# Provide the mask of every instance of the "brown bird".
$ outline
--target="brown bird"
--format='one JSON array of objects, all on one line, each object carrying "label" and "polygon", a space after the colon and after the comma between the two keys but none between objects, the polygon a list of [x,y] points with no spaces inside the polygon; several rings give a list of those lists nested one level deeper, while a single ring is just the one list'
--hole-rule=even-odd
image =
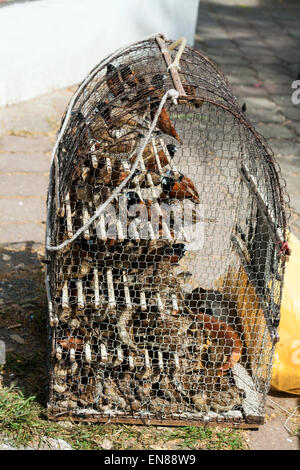
[{"label": "brown bird", "polygon": [[160,74],[156,74],[152,77],[151,82],[151,83],[156,90],[162,89],[164,87],[166,78],[166,75]]},{"label": "brown bird", "polygon": [[[182,146],[183,142],[177,133],[176,130],[171,121],[168,113],[165,107],[163,107],[156,124],[159,129],[166,134],[171,136],[175,138]],[[159,104],[157,100],[155,102],[151,101],[150,108],[150,114],[152,121],[154,118],[157,110],[159,106]]]},{"label": "brown bird", "polygon": [[98,102],[93,111],[93,114],[97,116],[98,115],[100,115],[104,121],[108,128],[110,128],[112,124],[111,115],[111,111],[108,100],[107,100],[103,102]]},{"label": "brown bird", "polygon": [[92,186],[87,183],[83,181],[80,181],[76,186],[76,191],[78,199],[79,199],[85,202],[92,202],[93,200],[93,195]]},{"label": "brown bird", "polygon": [[113,95],[114,97],[118,97],[120,94],[124,93],[124,86],[119,77],[117,69],[113,65],[109,63],[107,65],[106,82],[108,87],[110,91]]},{"label": "brown bird", "polygon": [[68,330],[67,333],[67,338],[62,339],[57,341],[62,347],[62,348],[67,350],[74,349],[82,350],[83,348],[83,340],[75,336],[72,336],[70,332]]},{"label": "brown bird", "polygon": [[137,75],[137,73],[133,71],[132,70],[128,65],[124,65],[120,70],[121,77],[123,81],[127,83],[130,87],[130,88],[134,88],[145,85],[145,79],[142,77]]},{"label": "brown bird", "polygon": [[196,87],[187,83],[183,83],[183,88],[187,95],[190,96],[195,96],[196,94]]},{"label": "brown bird", "polygon": [[[146,169],[152,171],[158,171],[158,167],[156,158],[152,144],[148,144],[145,148],[143,154],[143,158]],[[162,168],[169,164],[169,160],[165,153],[163,149],[162,149],[157,152],[159,161]],[[175,145],[171,144],[167,145],[168,152],[170,157],[173,158],[178,149]],[[130,160],[133,165],[136,158],[135,154]]]},{"label": "brown bird", "polygon": [[146,258],[147,264],[155,264],[165,260],[173,264],[177,264],[180,259],[185,255],[186,249],[185,245],[181,243],[175,244],[171,246],[167,245],[154,249],[148,254]]},{"label": "brown bird", "polygon": [[[139,216],[141,212],[143,212],[147,206],[146,206],[145,202],[142,201],[137,193],[133,191],[130,191],[126,193],[127,204],[127,208],[129,208],[132,206],[137,206],[137,210],[135,216]],[[139,210],[140,207],[140,212]]]},{"label": "brown bird", "polygon": [[236,326],[239,324],[239,320],[237,312],[237,306],[235,302],[225,297],[223,292],[211,290],[206,290],[200,287],[196,287],[191,293],[186,295],[186,301],[189,302],[189,308],[197,308],[201,309],[205,313],[217,317],[220,321]]},{"label": "brown bird", "polygon": [[128,176],[129,172],[122,170],[114,170],[111,174],[111,178],[110,183],[114,188],[120,185],[126,178]]},{"label": "brown bird", "polygon": [[166,176],[162,177],[161,183],[163,192],[160,197],[163,199],[168,198],[181,200],[186,199],[192,199],[195,203],[200,203],[199,195],[192,181],[181,173],[179,173],[179,176],[175,176],[175,173],[172,171],[168,171]]},{"label": "brown bird", "polygon": [[151,84],[147,86],[144,80],[143,87],[139,87],[136,96],[132,98],[129,102],[129,106],[137,108],[137,110],[142,111],[142,112],[147,111],[150,103],[154,106],[156,103],[158,107],[158,105],[163,93],[162,89],[164,85],[164,80],[165,76],[161,74],[157,74],[152,77]]}]

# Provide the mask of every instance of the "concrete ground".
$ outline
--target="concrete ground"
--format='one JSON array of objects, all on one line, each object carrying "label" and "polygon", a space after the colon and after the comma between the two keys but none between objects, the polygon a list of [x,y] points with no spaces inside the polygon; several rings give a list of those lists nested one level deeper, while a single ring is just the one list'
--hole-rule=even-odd
[{"label": "concrete ground", "polygon": [[[300,238],[300,105],[293,105],[291,100],[292,82],[298,78],[300,59],[300,4],[294,1],[232,0],[201,0],[198,18],[195,47],[213,59],[226,74],[233,89],[241,104],[246,103],[248,115],[258,129],[267,139],[281,167],[290,197],[291,213],[291,230]],[[75,89],[69,88],[0,110],[0,243],[12,246],[17,242],[44,243],[46,209],[45,202],[48,182],[50,154],[55,140],[55,132],[62,114]],[[266,424],[257,431],[248,432],[248,441],[250,449],[299,449],[299,438],[290,436],[283,427],[287,414],[268,401],[267,412],[269,417]],[[274,394],[269,397],[285,409],[292,409],[300,403],[297,397]],[[1,287],[3,295],[9,287]],[[5,263],[5,254],[0,261]]]}]

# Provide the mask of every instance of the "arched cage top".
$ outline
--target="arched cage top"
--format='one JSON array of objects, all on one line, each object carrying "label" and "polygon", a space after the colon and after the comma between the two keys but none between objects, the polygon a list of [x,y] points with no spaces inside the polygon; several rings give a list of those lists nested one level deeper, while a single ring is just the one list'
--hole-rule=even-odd
[{"label": "arched cage top", "polygon": [[[69,180],[78,160],[78,155],[81,143],[85,139],[87,126],[101,136],[101,129],[106,130],[107,126],[101,114],[105,113],[105,103],[112,107],[116,106],[114,113],[117,122],[120,116],[126,120],[126,114],[142,110],[154,75],[165,77],[160,90],[161,94],[175,85],[170,74],[166,72],[166,65],[160,46],[154,37],[123,49],[100,62],[90,73],[76,92],[67,113],[67,119],[62,119],[63,137],[59,141],[56,153],[58,164],[60,199],[66,195]],[[229,112],[234,119],[235,126],[239,126],[244,147],[240,152],[240,158],[245,158],[252,162],[250,171],[260,182],[261,189],[267,199],[265,202],[268,209],[274,215],[283,238],[287,237],[287,228],[286,213],[288,209],[287,203],[288,199],[284,191],[284,183],[280,175],[280,170],[275,164],[272,152],[261,135],[259,135],[240,107],[229,86],[226,77],[209,58],[187,45],[180,60],[180,76],[186,96],[181,98],[181,102],[191,102],[196,97],[204,103],[218,106],[222,110]],[[122,68],[133,68],[136,75],[142,81],[138,88],[134,87],[129,80],[122,82],[116,97],[111,92],[106,82],[107,63],[116,68],[121,77]],[[97,112],[100,102],[103,106],[101,111]],[[170,40],[165,42],[166,46],[173,44]],[[218,121],[219,129],[223,123]],[[152,69],[155,62],[155,71]]]},{"label": "arched cage top", "polygon": [[[251,423],[262,421],[265,396],[268,390],[274,349],[277,339],[285,261],[289,253],[287,242],[287,197],[273,154],[239,106],[224,75],[208,57],[186,45],[181,56],[162,34],[123,48],[109,56],[93,69],[75,93],[64,116],[53,153],[48,199],[47,236],[48,259],[46,282],[49,302],[49,321],[51,328],[51,375],[49,409],[53,416],[70,413],[75,416],[102,420],[111,419],[138,422],[146,417],[153,423],[167,421],[177,424],[217,419]],[[178,93],[165,94],[174,88]]]}]

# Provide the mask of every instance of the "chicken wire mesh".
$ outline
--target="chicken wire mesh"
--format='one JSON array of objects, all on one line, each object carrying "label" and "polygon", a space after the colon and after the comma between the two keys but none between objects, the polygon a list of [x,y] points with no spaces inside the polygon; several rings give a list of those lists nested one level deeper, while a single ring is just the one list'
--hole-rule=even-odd
[{"label": "chicken wire mesh", "polygon": [[[169,41],[159,35],[125,48],[106,58],[92,71],[74,95],[64,117],[53,154],[48,198],[46,283],[49,303],[50,350],[49,359],[50,382],[48,409],[50,418],[58,419],[69,413],[79,419],[105,421],[185,424],[211,421],[256,424],[263,422],[265,400],[268,390],[279,321],[284,265],[288,253],[285,190],[271,152],[241,110],[224,76],[207,57],[187,46],[181,56],[179,73],[176,66],[167,68],[172,61]],[[166,92],[175,87],[179,93],[177,100],[166,96]],[[154,119],[157,125],[149,129]]]}]

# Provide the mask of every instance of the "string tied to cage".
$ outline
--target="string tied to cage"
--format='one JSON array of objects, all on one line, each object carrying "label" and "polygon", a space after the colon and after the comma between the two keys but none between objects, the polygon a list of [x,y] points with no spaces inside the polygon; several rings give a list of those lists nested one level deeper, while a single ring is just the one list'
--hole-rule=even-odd
[{"label": "string tied to cage", "polygon": [[[173,88],[166,91],[161,100],[146,136],[142,136],[138,147],[137,156],[128,176],[119,184],[108,199],[102,204],[98,208],[90,219],[80,228],[76,232],[73,236],[57,246],[53,246],[47,243],[45,248],[49,251],[59,251],[74,241],[85,231],[89,228],[92,223],[102,215],[108,206],[121,192],[134,175],[139,164],[143,158],[143,153],[149,141],[156,126],[159,117],[166,101],[169,97],[176,106],[179,92]],[[129,155],[128,160],[136,153],[136,149]]]},{"label": "string tied to cage", "polygon": [[180,44],[179,50],[178,51],[173,62],[167,67],[167,71],[169,72],[171,68],[174,68],[179,71],[181,70],[180,64],[180,60],[183,52],[186,46],[187,42],[186,38],[182,37],[180,37],[180,38],[172,43],[168,48],[169,52],[173,50]]}]

